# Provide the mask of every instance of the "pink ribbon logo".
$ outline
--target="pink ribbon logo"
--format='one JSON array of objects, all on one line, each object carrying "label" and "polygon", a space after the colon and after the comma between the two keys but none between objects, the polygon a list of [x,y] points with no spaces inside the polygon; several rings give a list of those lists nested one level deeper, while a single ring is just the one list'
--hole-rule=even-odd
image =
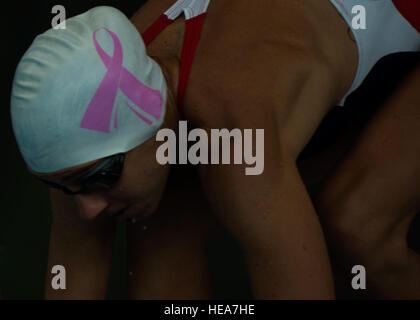
[{"label": "pink ribbon logo", "polygon": [[[133,103],[136,106],[155,119],[159,119],[162,113],[162,101],[160,91],[149,88],[142,83],[129,71],[123,65],[123,55],[121,43],[117,35],[108,29],[104,28],[113,39],[114,47],[113,57],[109,56],[101,47],[96,39],[96,33],[99,29],[93,33],[93,40],[97,53],[108,70],[91,100],[86,110],[80,125],[81,128],[104,132],[110,132],[112,114],[118,89],[120,89]],[[152,125],[153,122],[141,114],[126,102],[125,103],[133,113],[148,125]],[[114,128],[117,128],[117,109],[115,112]]]}]

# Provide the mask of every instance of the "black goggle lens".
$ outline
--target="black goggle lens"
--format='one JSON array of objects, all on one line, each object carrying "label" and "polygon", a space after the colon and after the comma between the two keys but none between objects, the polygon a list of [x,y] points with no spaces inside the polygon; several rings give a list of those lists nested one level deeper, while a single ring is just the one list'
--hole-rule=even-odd
[{"label": "black goggle lens", "polygon": [[91,192],[99,190],[104,190],[111,189],[120,178],[122,173],[125,157],[124,152],[119,154],[113,155],[104,159],[97,167],[87,174],[83,176],[78,180],[82,187],[79,191],[72,191],[65,187],[61,185],[48,181],[38,178],[40,181],[49,187],[55,188],[60,190],[67,194],[71,195]]}]

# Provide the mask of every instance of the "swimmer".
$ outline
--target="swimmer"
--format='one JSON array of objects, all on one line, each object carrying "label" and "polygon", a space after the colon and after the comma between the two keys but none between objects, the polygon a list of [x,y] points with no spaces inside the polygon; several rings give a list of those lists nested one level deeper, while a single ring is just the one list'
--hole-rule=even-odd
[{"label": "swimmer", "polygon": [[[73,284],[63,298],[99,298],[104,296],[115,224],[110,217],[158,219],[157,228],[133,228],[129,234],[129,291],[132,298],[205,298],[211,295],[203,249],[206,236],[214,223],[213,216],[233,235],[244,253],[254,297],[258,299],[334,299],[333,279],[324,231],[344,265],[363,264],[370,269],[369,282],[375,284],[371,294],[381,297],[420,297],[419,257],[408,251],[403,240],[408,224],[419,208],[420,195],[414,186],[418,180],[419,130],[416,121],[416,76],[387,103],[326,182],[313,204],[306,190],[295,161],[326,114],[337,105],[343,105],[347,96],[358,88],[379,58],[395,52],[420,50],[420,23],[415,18],[420,6],[404,0],[361,0],[371,18],[366,30],[351,30],[351,1],[335,0],[280,1],[268,0],[261,2],[238,0],[226,2],[203,0],[150,0],[129,20],[115,8],[99,7],[67,20],[65,30],[50,30],[37,37],[18,65],[13,85],[11,105],[12,123],[19,148],[30,172],[50,187],[53,217],[49,262],[66,261],[72,268],[70,280]],[[246,176],[242,165],[205,165],[196,167],[202,188],[191,188],[193,193],[171,195],[166,188],[170,167],[157,164],[155,135],[160,128],[176,129],[181,118],[197,128],[264,129],[265,166],[262,175]],[[46,297],[56,298],[57,293],[47,292]]]}]

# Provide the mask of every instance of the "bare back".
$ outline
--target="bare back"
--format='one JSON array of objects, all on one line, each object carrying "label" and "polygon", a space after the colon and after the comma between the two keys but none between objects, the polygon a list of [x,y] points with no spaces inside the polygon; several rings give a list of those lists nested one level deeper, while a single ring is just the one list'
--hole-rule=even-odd
[{"label": "bare back", "polygon": [[[348,26],[328,0],[286,1],[265,0],[257,2],[246,0],[236,0],[228,2],[214,1],[210,3],[200,40],[195,56],[186,92],[184,109],[187,120],[201,128],[240,127],[252,128],[260,123],[265,125],[275,115],[275,126],[285,143],[296,156],[307,143],[325,114],[332,108],[345,93],[353,80],[357,65],[357,47],[347,35]],[[181,55],[185,24],[184,19],[180,18],[162,32],[147,48],[150,56],[175,56],[179,59]],[[173,4],[172,0],[158,1],[150,0],[131,18],[141,34],[161,14]]]}]

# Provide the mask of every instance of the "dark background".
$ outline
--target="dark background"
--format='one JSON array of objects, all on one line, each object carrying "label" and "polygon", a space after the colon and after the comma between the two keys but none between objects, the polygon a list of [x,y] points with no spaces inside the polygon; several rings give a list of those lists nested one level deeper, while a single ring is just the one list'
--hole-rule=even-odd
[{"label": "dark background", "polygon": [[[42,299],[47,259],[50,224],[50,208],[47,189],[41,186],[30,176],[18,151],[11,126],[10,117],[10,92],[14,71],[19,60],[36,35],[50,28],[52,16],[51,9],[54,5],[59,4],[65,6],[67,18],[81,13],[95,6],[102,5],[114,6],[124,12],[127,16],[131,16],[146,1],[80,1],[65,0],[58,3],[53,1],[12,1],[4,5],[2,11],[3,36],[6,38],[2,44],[3,82],[1,117],[2,160],[1,164],[3,180],[1,194],[2,205],[0,209],[0,296],[9,299]],[[375,68],[362,87],[349,98],[344,108],[337,107],[327,115],[309,144],[299,157],[299,164],[327,149],[349,132],[355,136],[409,71],[420,61],[419,54],[398,54],[384,58]],[[213,235],[209,248],[210,265],[215,285],[216,298],[249,298],[250,293],[245,271],[239,250],[234,242],[222,229]],[[108,298],[115,299],[124,298],[125,279],[122,275],[125,268],[125,225],[120,223],[116,240],[108,294]],[[409,246],[420,252],[420,221],[418,217],[414,222],[408,237]],[[343,289],[349,280],[336,278],[338,298],[350,298]],[[316,185],[308,185],[308,191],[316,190]]]}]

